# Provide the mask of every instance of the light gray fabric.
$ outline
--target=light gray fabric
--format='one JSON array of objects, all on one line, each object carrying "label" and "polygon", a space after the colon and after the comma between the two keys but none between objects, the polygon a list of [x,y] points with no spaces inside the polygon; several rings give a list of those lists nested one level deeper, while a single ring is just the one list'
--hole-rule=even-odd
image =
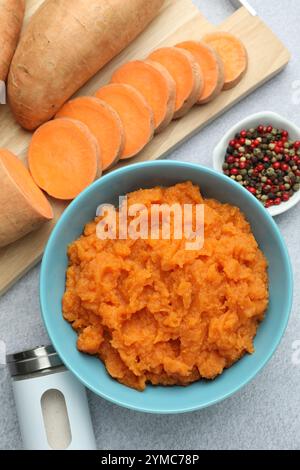
[{"label": "light gray fabric", "polygon": [[[230,399],[209,409],[191,414],[176,416],[157,416],[141,414],[117,407],[90,393],[89,399],[99,449],[272,449],[277,448],[300,449],[300,365],[293,364],[293,343],[300,339],[300,296],[299,292],[300,274],[300,205],[288,213],[276,219],[288,245],[292,257],[295,277],[295,294],[292,318],[284,338],[275,356],[255,380]],[[296,0],[251,0],[251,4],[291,50],[293,57],[289,67],[282,73],[213,123],[180,148],[171,156],[175,159],[212,165],[211,157],[214,146],[230,126],[251,113],[266,110],[279,112],[300,124],[300,92],[296,95],[293,88],[300,79],[299,34],[300,2]],[[26,276],[0,300],[0,340],[5,340],[9,353],[49,342],[39,314],[38,286],[39,266]],[[0,368],[0,449],[18,449],[22,447],[9,377]],[[233,10],[228,0],[193,0],[212,21],[219,22]]]}]

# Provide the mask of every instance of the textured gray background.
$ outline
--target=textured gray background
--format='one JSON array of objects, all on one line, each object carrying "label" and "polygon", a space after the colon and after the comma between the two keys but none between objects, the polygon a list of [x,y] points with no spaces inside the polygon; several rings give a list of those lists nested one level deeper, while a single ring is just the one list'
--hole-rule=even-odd
[{"label": "textured gray background", "polygon": [[[295,278],[295,292],[293,312],[288,329],[276,354],[255,380],[230,399],[203,411],[177,416],[158,416],[141,414],[117,407],[90,393],[89,398],[97,442],[100,449],[276,449],[300,449],[300,367],[293,358],[293,346],[300,337],[300,296],[299,292],[300,274],[299,258],[300,254],[300,208],[296,207],[276,220],[286,240],[292,258]],[[250,0],[261,16],[286,44],[293,54],[292,61],[285,71],[201,132],[171,155],[173,159],[201,163],[211,166],[212,150],[227,129],[239,120],[251,113],[266,110],[277,111],[290,118],[300,125],[300,92],[296,93],[293,87],[300,89],[299,34],[300,0]],[[32,271],[0,300],[0,339],[6,341],[8,353],[49,342],[40,317],[38,294],[39,266]],[[20,437],[10,382],[5,370],[0,371],[0,449],[20,449],[22,445]],[[233,11],[228,0],[194,0],[210,20],[217,23]]]}]

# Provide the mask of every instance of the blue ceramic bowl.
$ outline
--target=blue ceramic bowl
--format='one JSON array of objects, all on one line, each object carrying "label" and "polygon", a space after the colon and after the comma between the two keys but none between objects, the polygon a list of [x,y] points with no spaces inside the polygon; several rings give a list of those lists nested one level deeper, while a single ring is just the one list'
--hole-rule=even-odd
[{"label": "blue ceramic bowl", "polygon": [[[67,367],[72,371],[85,386],[102,397],[127,408],[152,413],[177,413],[197,410],[219,402],[236,392],[253,379],[268,361],[278,346],[287,325],[292,303],[293,279],[288,252],[279,230],[272,218],[259,202],[243,188],[228,178],[210,169],[193,164],[170,161],[157,161],[148,163],[133,164],[108,174],[93,184],[71,203],[64,213],[53,231],[45,251],[41,270],[40,291],[42,314],[48,332],[54,346]],[[97,206],[102,203],[118,204],[118,196],[140,188],[148,188],[158,185],[171,185],[188,180],[199,185],[204,196],[239,206],[247,217],[257,240],[269,263],[270,293],[270,305],[265,319],[259,328],[255,341],[255,354],[247,355],[214,381],[200,381],[187,387],[156,387],[150,386],[142,393],[121,385],[110,377],[99,359],[79,353],[76,348],[76,334],[62,316],[61,301],[65,286],[65,273],[67,266],[67,245],[81,235],[84,225],[94,218]]]}]

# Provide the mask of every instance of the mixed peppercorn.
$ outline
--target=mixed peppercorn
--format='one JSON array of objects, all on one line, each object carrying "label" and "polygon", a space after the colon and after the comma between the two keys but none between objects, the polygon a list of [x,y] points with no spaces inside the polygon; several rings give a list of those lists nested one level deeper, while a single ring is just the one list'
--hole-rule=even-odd
[{"label": "mixed peppercorn", "polygon": [[258,127],[247,130],[243,130],[237,134],[234,139],[230,141],[227,150],[223,167],[224,174],[231,178],[246,188],[252,194],[267,208],[280,204],[289,200],[296,192],[300,190],[300,141],[294,141],[290,139],[288,131],[269,126],[258,125]]}]

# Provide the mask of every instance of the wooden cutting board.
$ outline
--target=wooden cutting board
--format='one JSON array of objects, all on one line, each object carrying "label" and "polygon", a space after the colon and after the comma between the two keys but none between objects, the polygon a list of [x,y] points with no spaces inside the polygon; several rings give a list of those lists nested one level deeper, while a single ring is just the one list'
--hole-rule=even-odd
[{"label": "wooden cutting board", "polygon": [[[258,16],[252,16],[246,8],[242,7],[217,27],[233,33],[241,38],[247,48],[249,56],[249,69],[247,75],[237,87],[230,91],[224,92],[212,103],[201,107],[195,107],[189,114],[179,121],[175,121],[162,133],[155,138],[140,155],[130,162],[155,160],[164,157],[184,141],[283,69],[288,63],[290,56],[288,51],[280,41]],[[150,51],[163,45],[174,45],[181,41],[189,39],[199,40],[203,34],[217,28],[206,20],[196,7],[191,0],[167,0],[160,14],[142,35],[84,86],[77,95],[91,95],[103,84],[107,82],[117,66],[131,59],[142,58],[146,57]],[[55,220],[33,233],[0,251],[0,295],[4,293],[9,287],[41,259],[46,242],[55,223],[64,209],[66,204],[52,200],[55,213]],[[7,105],[0,107],[0,147],[5,147],[20,156],[22,160],[26,161],[26,154],[31,134],[21,129],[14,120]],[[27,0],[26,23],[43,0]]]}]

